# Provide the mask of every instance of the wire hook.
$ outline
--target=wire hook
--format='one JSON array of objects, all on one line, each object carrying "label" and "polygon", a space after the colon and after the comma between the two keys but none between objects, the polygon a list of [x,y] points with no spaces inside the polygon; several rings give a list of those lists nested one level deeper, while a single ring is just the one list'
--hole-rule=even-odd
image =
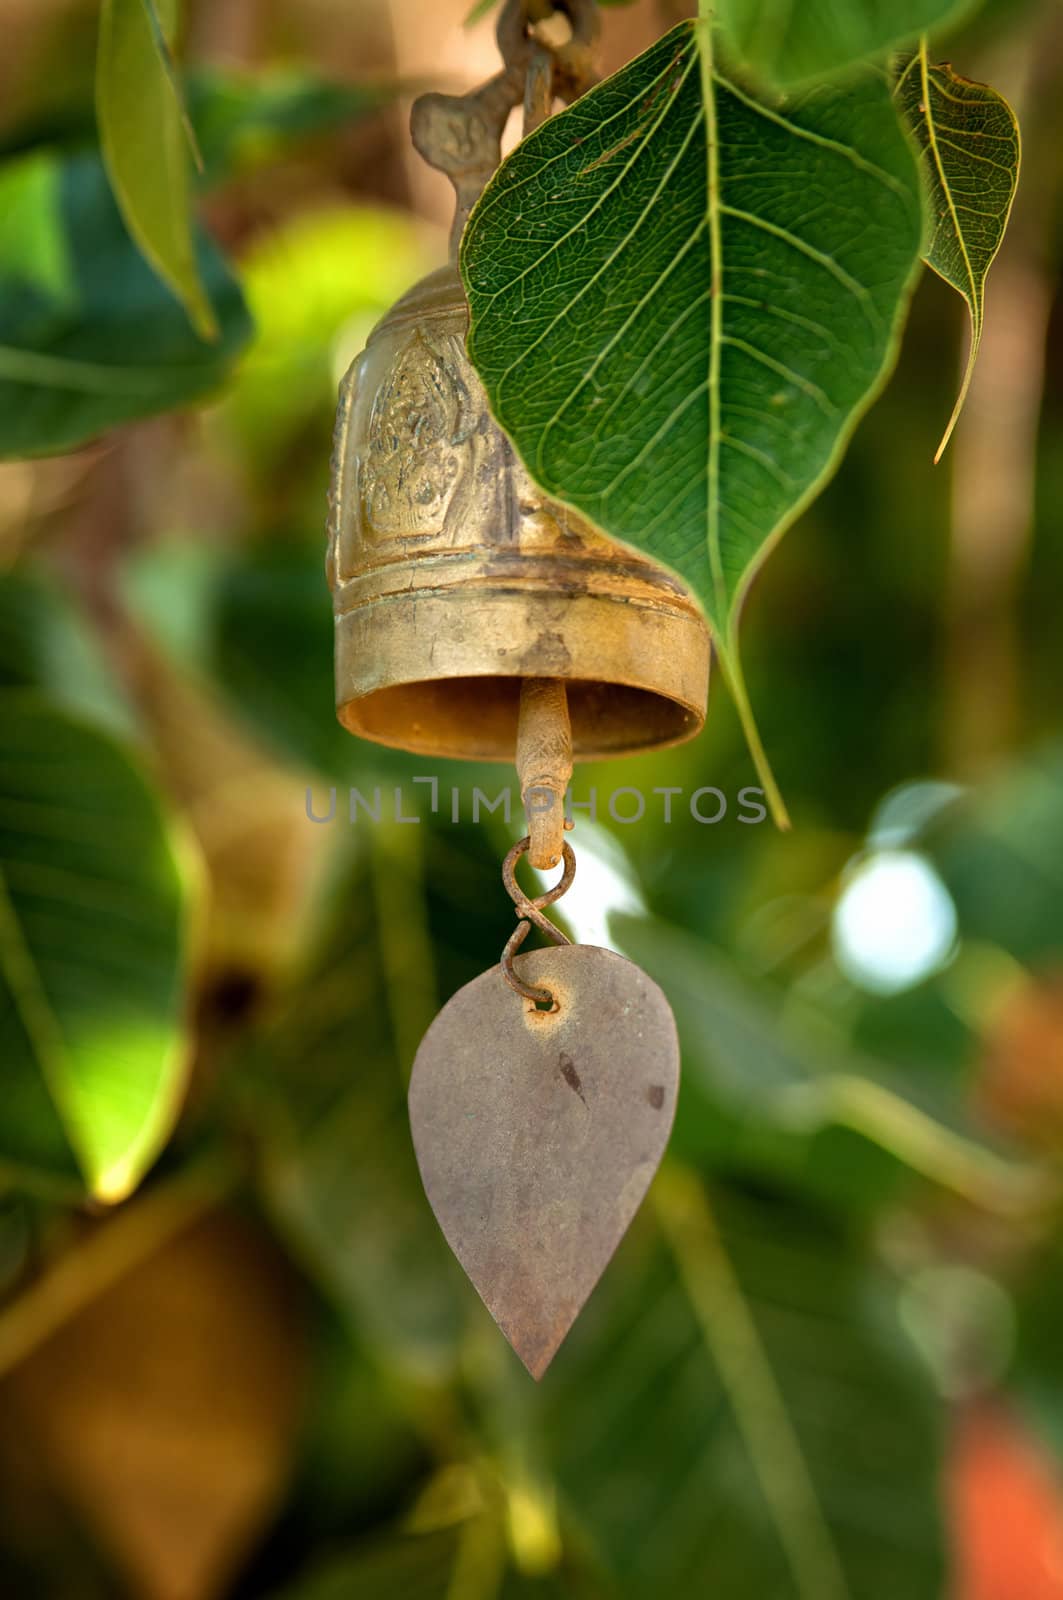
[{"label": "wire hook", "polygon": [[558,883],[538,896],[529,897],[516,880],[516,865],[530,847],[530,836],[525,836],[512,847],[505,858],[502,869],[503,882],[514,903],[519,922],[504,949],[500,964],[503,978],[515,992],[541,1005],[549,1005],[552,1010],[558,1009],[555,997],[548,989],[525,984],[514,971],[514,960],[533,924],[554,943],[560,946],[570,945],[572,941],[544,915],[545,908],[560,899],[572,885],[576,871],[575,852],[566,840],[563,845],[564,871]]}]

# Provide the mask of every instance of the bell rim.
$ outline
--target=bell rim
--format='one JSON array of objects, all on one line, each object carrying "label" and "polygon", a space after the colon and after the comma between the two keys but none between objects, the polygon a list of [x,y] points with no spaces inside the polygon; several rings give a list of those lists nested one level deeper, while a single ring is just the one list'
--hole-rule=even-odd
[{"label": "bell rim", "polygon": [[704,620],[684,607],[595,594],[560,596],[501,590],[490,593],[460,587],[445,593],[411,592],[340,613],[336,619],[336,699],[338,719],[353,735],[413,754],[510,763],[515,755],[520,681],[527,678],[557,679],[568,685],[574,760],[585,763],[673,747],[697,736],[706,719],[712,643]]}]

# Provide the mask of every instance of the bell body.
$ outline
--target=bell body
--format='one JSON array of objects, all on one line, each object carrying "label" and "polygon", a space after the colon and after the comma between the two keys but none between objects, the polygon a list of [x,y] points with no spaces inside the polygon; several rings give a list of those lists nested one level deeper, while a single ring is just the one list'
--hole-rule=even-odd
[{"label": "bell body", "polygon": [[679,580],[647,559],[613,542],[536,488],[490,414],[483,388],[465,353],[467,309],[457,272],[448,267],[421,281],[378,325],[342,383],[333,462],[328,569],[334,599],[337,708],[340,720],[356,735],[417,753],[477,759],[513,760],[521,679],[562,678],[567,685],[574,758],[587,760],[675,744],[699,732],[705,718],[710,648],[705,622]]}]

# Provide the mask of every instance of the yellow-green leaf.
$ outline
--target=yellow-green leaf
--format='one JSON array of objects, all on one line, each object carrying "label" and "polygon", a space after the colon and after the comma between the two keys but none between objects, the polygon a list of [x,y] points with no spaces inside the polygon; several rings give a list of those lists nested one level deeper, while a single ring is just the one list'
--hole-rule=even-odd
[{"label": "yellow-green leaf", "polygon": [[102,150],[112,188],[126,224],[141,253],[184,306],[197,332],[204,338],[217,338],[217,323],[197,266],[191,211],[190,147],[184,110],[169,51],[176,24],[176,0],[102,0],[96,76],[96,108]]},{"label": "yellow-green leaf", "polygon": [[919,147],[926,189],[929,223],[923,253],[927,264],[966,299],[971,319],[970,350],[963,380],[951,417],[934,458],[940,460],[966,399],[983,331],[985,278],[1002,242],[1013,202],[1020,168],[1020,135],[1017,120],[1008,102],[993,88],[957,76],[949,65],[930,66],[925,41],[905,67],[896,86],[897,101]]},{"label": "yellow-green leaf", "polygon": [[68,1146],[91,1193],[103,1201],[119,1201],[137,1185],[172,1130],[186,1082],[189,1052],[185,1023],[185,982],[198,876],[196,859],[124,743],[32,690],[10,689],[0,703],[5,740],[0,758],[0,1042],[5,1102],[0,1158],[18,1166],[68,1174]]}]

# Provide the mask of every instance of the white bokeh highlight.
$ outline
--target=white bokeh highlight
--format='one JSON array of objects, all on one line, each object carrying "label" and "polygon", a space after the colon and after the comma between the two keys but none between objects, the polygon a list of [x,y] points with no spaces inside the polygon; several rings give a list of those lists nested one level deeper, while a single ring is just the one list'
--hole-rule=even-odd
[{"label": "white bokeh highlight", "polygon": [[832,942],[835,960],[846,977],[865,990],[884,995],[899,993],[924,980],[950,960],[957,939],[957,914],[950,894],[931,863],[913,850],[881,850],[868,856],[852,869],[833,913]]}]

